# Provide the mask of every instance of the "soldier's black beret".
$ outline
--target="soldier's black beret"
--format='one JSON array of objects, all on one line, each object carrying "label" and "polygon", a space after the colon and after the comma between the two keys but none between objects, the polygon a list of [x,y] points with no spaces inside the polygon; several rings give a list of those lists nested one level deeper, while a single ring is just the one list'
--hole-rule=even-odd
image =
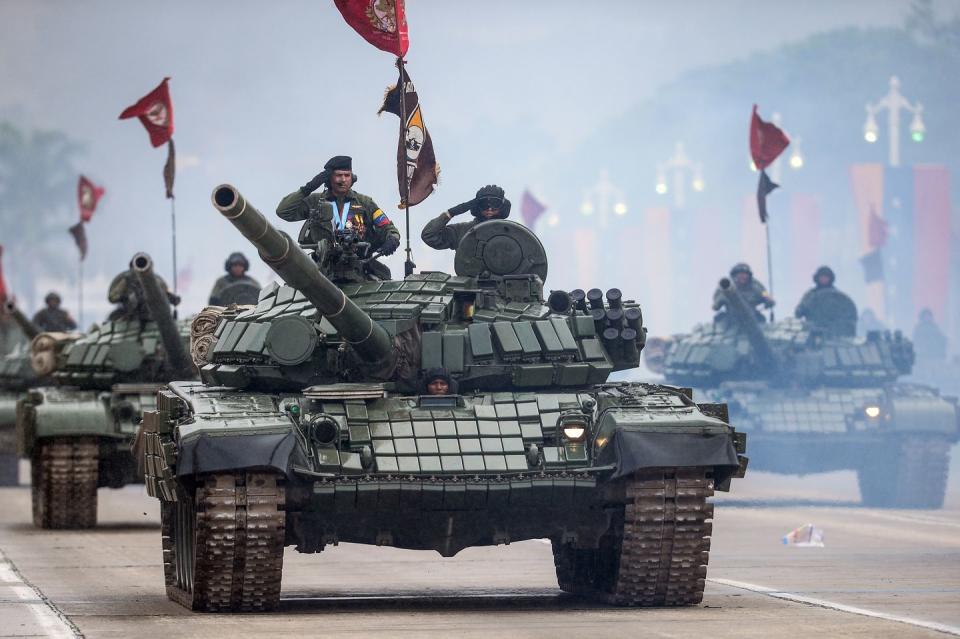
[{"label": "soldier's black beret", "polygon": [[334,156],[324,165],[324,169],[328,171],[344,170],[348,170],[352,171],[352,158],[349,156]]}]

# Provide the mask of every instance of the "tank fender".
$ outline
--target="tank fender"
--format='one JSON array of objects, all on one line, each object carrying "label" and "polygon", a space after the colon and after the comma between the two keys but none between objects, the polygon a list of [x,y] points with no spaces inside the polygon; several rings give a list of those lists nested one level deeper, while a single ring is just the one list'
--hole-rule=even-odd
[{"label": "tank fender", "polygon": [[675,427],[665,428],[639,414],[631,415],[631,411],[607,410],[599,419],[597,432],[601,434],[596,440],[596,464],[603,466],[614,466],[610,479],[626,477],[643,470],[658,468],[713,467],[715,484],[719,484],[734,476],[741,464],[738,458],[734,435],[730,427],[716,419],[702,415],[694,409],[688,424],[673,423]]},{"label": "tank fender", "polygon": [[176,473],[178,477],[207,473],[224,472],[245,469],[271,469],[289,476],[293,465],[308,467],[303,450],[298,443],[295,427],[291,423],[286,432],[261,432],[247,433],[239,431],[220,433],[202,432],[180,442]]},{"label": "tank fender", "polygon": [[955,402],[932,393],[928,395],[900,396],[889,396],[888,407],[890,411],[888,424],[894,432],[919,432],[948,434],[954,441],[960,438],[960,410]]}]

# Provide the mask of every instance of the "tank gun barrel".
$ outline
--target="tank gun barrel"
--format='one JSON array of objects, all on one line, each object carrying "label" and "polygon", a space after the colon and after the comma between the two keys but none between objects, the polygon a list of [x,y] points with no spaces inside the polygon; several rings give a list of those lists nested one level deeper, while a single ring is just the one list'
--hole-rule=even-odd
[{"label": "tank gun barrel", "polygon": [[5,312],[10,315],[24,333],[28,340],[32,340],[43,331],[33,323],[27,316],[22,313],[13,301],[7,301],[4,305]]},{"label": "tank gun barrel", "polygon": [[258,250],[261,258],[290,286],[301,292],[366,362],[380,362],[393,353],[393,344],[388,332],[344,294],[342,290],[321,273],[315,262],[285,233],[274,228],[263,215],[245,200],[235,187],[225,184],[215,188],[212,199],[215,208],[237,228]]},{"label": "tank gun barrel", "polygon": [[156,323],[168,360],[169,367],[178,373],[188,374],[192,373],[192,360],[188,355],[182,341],[179,330],[171,312],[167,296],[160,286],[154,274],[152,258],[145,253],[139,252],[132,259],[132,268],[140,283],[143,291],[144,303],[149,310],[152,318]]},{"label": "tank gun barrel", "polygon": [[727,311],[733,320],[744,332],[761,365],[771,370],[777,369],[777,359],[761,329],[754,315],[754,311],[747,304],[729,278],[724,278],[719,281],[719,286],[723,293],[726,303]]}]

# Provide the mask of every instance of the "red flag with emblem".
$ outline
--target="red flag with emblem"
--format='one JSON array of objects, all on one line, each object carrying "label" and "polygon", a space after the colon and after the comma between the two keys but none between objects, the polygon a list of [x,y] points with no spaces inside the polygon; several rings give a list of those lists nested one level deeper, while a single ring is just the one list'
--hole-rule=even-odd
[{"label": "red flag with emblem", "polygon": [[166,77],[155,89],[120,114],[119,119],[138,118],[148,132],[153,147],[158,147],[168,142],[174,131],[172,102],[170,96],[168,85],[170,78]]},{"label": "red flag with emblem", "polygon": [[96,185],[85,176],[81,175],[78,184],[78,204],[80,211],[80,217],[83,222],[88,222],[90,221],[100,199],[105,194],[105,189]]},{"label": "red flag with emblem", "polygon": [[401,58],[405,56],[409,46],[408,29],[405,15],[404,0],[334,0],[335,4],[347,23],[370,44],[381,50],[389,52]]}]

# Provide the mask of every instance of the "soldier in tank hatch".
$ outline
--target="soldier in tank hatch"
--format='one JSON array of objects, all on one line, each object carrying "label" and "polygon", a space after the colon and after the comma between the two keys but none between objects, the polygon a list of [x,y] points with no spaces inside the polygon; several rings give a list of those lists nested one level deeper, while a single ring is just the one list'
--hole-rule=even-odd
[{"label": "soldier in tank hatch", "polygon": [[426,395],[454,395],[458,393],[457,383],[449,374],[445,368],[433,368],[426,371],[423,377],[423,382],[421,392]]},{"label": "soldier in tank hatch", "polygon": [[916,355],[919,359],[938,361],[945,361],[947,352],[947,338],[936,323],[932,312],[929,308],[925,308],[920,311],[917,324],[914,329],[912,336]]},{"label": "soldier in tank hatch", "polygon": [[[252,291],[260,289],[260,284],[253,278],[246,274],[249,269],[249,262],[242,252],[233,252],[227,259],[224,266],[227,273],[216,281],[211,292],[208,303],[212,305],[225,306],[230,303],[236,302],[233,295],[223,295],[228,290],[245,286]],[[255,293],[251,303],[255,303],[256,299]]]},{"label": "soldier in tank hatch", "polygon": [[[321,203],[328,203],[332,208],[332,225],[339,231],[351,231],[359,240],[370,243],[371,251],[387,255],[393,254],[400,245],[400,233],[372,198],[354,191],[352,186],[358,180],[352,169],[352,158],[348,156],[335,156],[326,163],[323,170],[301,188],[283,198],[277,208],[277,216],[287,221],[307,220],[301,235],[301,242],[318,242],[323,238],[313,237],[310,218],[321,214]],[[324,186],[320,193],[314,192]]]},{"label": "soldier in tank hatch", "polygon": [[[738,263],[731,268],[730,277],[737,291],[749,307],[754,309],[758,306],[768,309],[773,307],[775,303],[773,299],[767,292],[763,284],[754,278],[750,266],[745,263]],[[720,311],[726,307],[726,299],[722,290],[718,287],[715,292],[713,299],[713,311]],[[758,311],[754,311],[758,321],[765,321],[765,317]]]},{"label": "soldier in tank hatch", "polygon": [[817,328],[830,335],[852,337],[856,335],[857,321],[857,308],[852,299],[834,287],[835,275],[829,266],[820,266],[812,277],[816,286],[805,293],[795,310],[795,317],[806,320]]},{"label": "soldier in tank hatch", "polygon": [[[505,197],[504,190],[497,185],[487,185],[478,190],[474,199],[457,205],[444,212],[426,224],[421,233],[421,237],[425,244],[437,250],[450,249],[456,250],[461,240],[471,228],[482,222],[495,219],[505,219],[509,216],[511,204]],[[450,224],[451,218],[469,211],[475,219],[467,222]]]},{"label": "soldier in tank hatch", "polygon": [[68,332],[76,329],[77,325],[73,318],[66,311],[61,308],[61,297],[55,292],[49,292],[45,298],[46,307],[35,314],[32,320],[33,323],[43,331],[58,332]]},{"label": "soldier in tank hatch", "polygon": [[[129,269],[117,275],[112,281],[108,290],[108,301],[117,305],[107,318],[112,321],[121,319],[132,320],[136,319],[145,320],[151,319],[150,311],[145,302],[144,293],[136,273],[133,269],[133,261],[131,260]],[[179,305],[180,297],[170,291],[164,279],[154,271],[154,275],[160,288],[165,294],[169,303],[173,306]]]}]

